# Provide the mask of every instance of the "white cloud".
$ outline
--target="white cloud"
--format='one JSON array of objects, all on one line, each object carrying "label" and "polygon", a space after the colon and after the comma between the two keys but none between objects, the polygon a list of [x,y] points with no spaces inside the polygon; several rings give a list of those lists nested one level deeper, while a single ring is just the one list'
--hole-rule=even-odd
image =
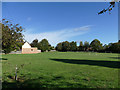
[{"label": "white cloud", "polygon": [[84,26],[77,28],[74,29],[74,31],[86,31],[91,29],[89,28],[93,25],[87,25],[89,26]]},{"label": "white cloud", "polygon": [[45,38],[49,41],[50,44],[54,46],[58,43],[62,41],[67,40],[75,36],[81,35],[86,33],[90,30],[91,26],[92,25],[88,25],[88,26],[79,27],[79,28],[65,29],[57,31],[48,32],[38,33],[33,33],[34,31],[34,29],[31,29],[27,31],[24,33],[25,37],[25,41],[26,40],[31,43],[34,39],[38,39],[39,41]]}]

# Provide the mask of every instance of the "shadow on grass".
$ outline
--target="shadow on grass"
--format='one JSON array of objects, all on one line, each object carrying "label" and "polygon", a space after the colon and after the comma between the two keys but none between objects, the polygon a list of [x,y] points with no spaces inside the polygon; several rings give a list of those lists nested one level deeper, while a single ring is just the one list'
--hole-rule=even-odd
[{"label": "shadow on grass", "polygon": [[120,59],[120,57],[110,57],[108,58],[116,59]]},{"label": "shadow on grass", "polygon": [[9,60],[6,58],[0,58],[0,60]]},{"label": "shadow on grass", "polygon": [[53,58],[49,59],[52,60],[66,63],[77,64],[91,65],[100,66],[112,68],[120,68],[120,62],[118,61],[109,61],[95,60],[87,60],[73,59],[51,59]]},{"label": "shadow on grass", "polygon": [[3,89],[8,88],[45,88],[43,89],[52,88],[60,88],[60,86],[65,86],[67,88],[77,88],[75,87],[84,88],[88,88],[88,86],[76,83],[77,84],[75,84],[68,82],[63,81],[65,82],[59,82],[59,84],[55,84],[57,83],[51,81],[47,81],[43,80],[43,77],[42,80],[40,76],[39,78],[26,80],[23,81],[19,80],[21,81],[17,81],[13,80],[12,82],[5,81],[2,83],[2,87]]}]

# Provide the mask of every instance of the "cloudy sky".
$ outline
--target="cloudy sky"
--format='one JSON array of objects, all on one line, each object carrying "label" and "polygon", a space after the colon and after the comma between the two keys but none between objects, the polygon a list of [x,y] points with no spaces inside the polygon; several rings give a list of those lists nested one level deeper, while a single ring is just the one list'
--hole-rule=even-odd
[{"label": "cloudy sky", "polygon": [[99,3],[97,2],[71,2],[32,2],[3,2],[2,7],[2,12],[3,18],[4,18],[10,21],[15,24],[19,23],[21,25],[25,28],[25,33],[24,31],[25,38],[30,44],[34,39],[38,39],[39,41],[45,38],[48,40],[51,45],[56,46],[57,43],[63,41],[78,41],[76,42],[82,41],[86,41],[90,42],[94,39],[99,39],[103,44],[107,44],[113,42],[117,42],[118,40],[118,7],[116,3],[116,6],[112,11],[110,15],[109,12],[108,12],[101,15],[96,14],[101,10],[108,7],[110,3],[104,2]]}]

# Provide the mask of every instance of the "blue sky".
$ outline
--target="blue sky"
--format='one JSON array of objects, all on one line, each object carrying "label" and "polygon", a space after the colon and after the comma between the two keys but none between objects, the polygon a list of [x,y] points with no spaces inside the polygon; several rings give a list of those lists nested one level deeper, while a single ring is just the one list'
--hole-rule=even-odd
[{"label": "blue sky", "polygon": [[117,42],[118,40],[118,7],[116,3],[116,6],[112,11],[110,15],[109,12],[108,12],[101,15],[96,14],[103,9],[108,7],[109,5],[109,3],[105,2],[78,2],[52,2],[7,2],[3,2],[2,5],[2,17],[10,21],[15,24],[19,23],[19,24],[25,28],[25,33],[24,31],[25,38],[27,41],[31,43],[34,39],[42,40],[44,38],[48,39],[49,43],[54,46],[56,46],[56,44],[62,41],[75,41],[79,42],[80,41],[86,41],[90,42],[94,39],[96,39],[100,40],[103,44],[107,44],[113,42]]}]

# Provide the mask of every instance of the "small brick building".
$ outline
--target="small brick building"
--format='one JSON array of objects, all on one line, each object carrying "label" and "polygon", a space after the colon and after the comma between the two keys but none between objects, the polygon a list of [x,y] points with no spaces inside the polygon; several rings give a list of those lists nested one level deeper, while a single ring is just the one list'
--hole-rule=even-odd
[{"label": "small brick building", "polygon": [[29,54],[36,53],[40,53],[42,51],[40,50],[39,50],[35,47],[31,47],[29,43],[27,41],[22,47],[22,54]]}]

